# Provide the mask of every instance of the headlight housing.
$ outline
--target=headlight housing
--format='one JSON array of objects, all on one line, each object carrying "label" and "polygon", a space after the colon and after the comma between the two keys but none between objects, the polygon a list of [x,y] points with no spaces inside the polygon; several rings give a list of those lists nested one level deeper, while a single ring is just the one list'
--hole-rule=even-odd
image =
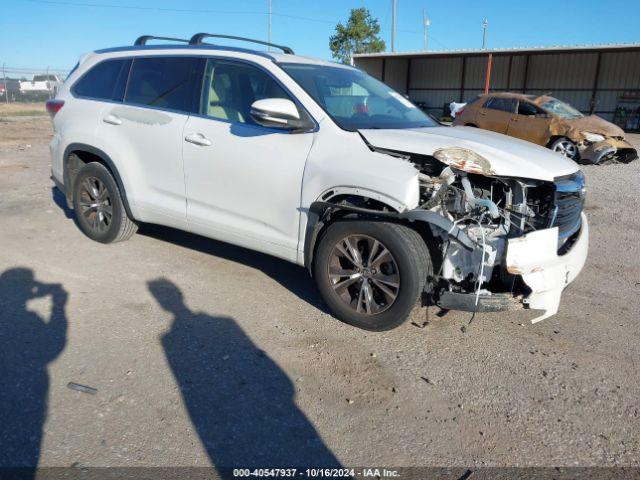
[{"label": "headlight housing", "polygon": [[436,159],[449,166],[468,173],[474,173],[489,176],[495,175],[495,172],[492,170],[490,161],[484,157],[469,149],[458,147],[448,147],[439,149],[434,151],[433,155]]},{"label": "headlight housing", "polygon": [[581,132],[585,139],[590,142],[599,142],[605,140],[605,138],[603,135],[590,132],[582,131],[584,132]]}]

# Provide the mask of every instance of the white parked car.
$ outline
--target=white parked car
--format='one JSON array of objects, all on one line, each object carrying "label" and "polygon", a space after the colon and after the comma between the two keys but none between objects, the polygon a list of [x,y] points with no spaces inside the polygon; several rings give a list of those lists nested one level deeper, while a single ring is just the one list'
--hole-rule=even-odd
[{"label": "white parked car", "polygon": [[583,212],[584,178],[575,162],[527,142],[468,127],[452,128],[439,126],[400,94],[356,68],[294,55],[286,46],[281,54],[205,44],[202,39],[216,35],[198,34],[186,45],[144,45],[149,37],[141,37],[134,46],[101,50],[85,56],[47,106],[56,132],[50,145],[54,180],[76,212],[78,226],[89,237],[104,244],[128,239],[141,221],[162,224],[270,254],[308,268],[324,300],[338,319],[368,330],[386,330],[403,323],[420,298],[423,304],[468,311],[496,311],[523,307],[542,310],[541,319],[557,312],[563,289],[580,273],[588,251],[588,224]]}]

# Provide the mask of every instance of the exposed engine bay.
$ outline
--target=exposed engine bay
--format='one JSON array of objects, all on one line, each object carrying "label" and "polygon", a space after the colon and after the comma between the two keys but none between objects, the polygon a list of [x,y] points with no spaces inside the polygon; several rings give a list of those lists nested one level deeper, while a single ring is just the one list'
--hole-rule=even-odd
[{"label": "exposed engine bay", "polygon": [[474,243],[474,249],[454,240],[447,230],[431,227],[432,233],[440,250],[434,257],[434,276],[430,284],[430,291],[426,293],[426,303],[438,305],[442,308],[473,311],[495,311],[518,307],[532,291],[522,278],[523,270],[508,264],[506,252],[509,241],[542,230],[557,229],[556,255],[560,256],[571,248],[581,229],[581,215],[584,199],[584,178],[581,172],[557,178],[555,182],[495,176],[484,158],[466,149],[445,149],[434,152],[433,156],[388,151],[384,153],[400,156],[414,164],[419,171],[420,204],[419,209],[437,213],[451,222],[454,227],[462,231]]}]

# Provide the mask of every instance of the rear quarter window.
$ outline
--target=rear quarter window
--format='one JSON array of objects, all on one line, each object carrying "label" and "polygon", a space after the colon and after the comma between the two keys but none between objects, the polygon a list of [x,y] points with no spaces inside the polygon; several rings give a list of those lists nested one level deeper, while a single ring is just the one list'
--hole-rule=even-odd
[{"label": "rear quarter window", "polygon": [[114,59],[101,62],[93,67],[76,82],[72,89],[73,93],[78,96],[99,99],[117,101],[123,101],[125,89],[128,74],[131,63],[131,59]]},{"label": "rear quarter window", "polygon": [[201,85],[200,67],[202,63],[202,59],[187,57],[154,57],[150,58],[137,58],[133,60],[125,101],[127,103],[187,112],[197,112],[198,102]]}]

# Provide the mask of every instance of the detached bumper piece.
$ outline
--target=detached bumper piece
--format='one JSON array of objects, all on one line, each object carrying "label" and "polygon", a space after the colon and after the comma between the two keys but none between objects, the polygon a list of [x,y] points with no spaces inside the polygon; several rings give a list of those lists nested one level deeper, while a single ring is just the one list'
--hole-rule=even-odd
[{"label": "detached bumper piece", "polygon": [[603,141],[591,144],[584,149],[580,154],[582,163],[595,164],[599,164],[603,162],[614,161],[622,163],[628,163],[639,158],[636,149],[625,140],[608,139]]},{"label": "detached bumper piece", "polygon": [[521,275],[522,279],[532,291],[522,302],[531,309],[543,310],[544,314],[531,321],[535,323],[554,315],[558,310],[562,293],[565,287],[575,279],[582,269],[586,260],[588,249],[588,224],[586,216],[582,212],[581,217],[581,227],[570,249],[564,254],[558,254],[558,228],[535,231],[521,237],[509,239],[507,248],[506,263],[508,272],[513,275]]},{"label": "detached bumper piece", "polygon": [[483,289],[478,296],[475,292],[463,293],[448,291],[439,291],[424,293],[423,306],[434,305],[442,309],[484,313],[523,309],[543,310],[543,314],[530,321],[536,323],[553,315],[558,311],[563,291],[579,274],[586,261],[588,249],[588,223],[585,215],[581,213],[580,230],[567,239],[567,243],[559,248],[559,227],[535,231],[523,236],[508,240],[506,255],[506,269],[509,274],[519,276],[527,287],[524,292],[520,289],[516,292],[490,292]]}]

